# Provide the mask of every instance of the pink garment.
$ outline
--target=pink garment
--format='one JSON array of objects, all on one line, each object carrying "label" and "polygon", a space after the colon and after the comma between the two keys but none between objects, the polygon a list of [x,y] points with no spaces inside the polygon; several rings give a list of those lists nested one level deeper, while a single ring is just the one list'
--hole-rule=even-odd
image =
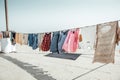
[{"label": "pink garment", "polygon": [[78,37],[79,33],[79,29],[74,29],[76,30],[69,30],[68,34],[62,47],[63,50],[67,52],[76,52],[76,50],[78,47],[79,38]]}]

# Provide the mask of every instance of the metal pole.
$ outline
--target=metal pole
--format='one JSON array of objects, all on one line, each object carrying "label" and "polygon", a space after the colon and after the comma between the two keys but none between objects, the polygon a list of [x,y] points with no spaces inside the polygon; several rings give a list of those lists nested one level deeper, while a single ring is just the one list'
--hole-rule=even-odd
[{"label": "metal pole", "polygon": [[8,11],[7,0],[4,0],[5,6],[5,12],[6,24],[6,31],[8,31]]},{"label": "metal pole", "polygon": [[8,9],[7,0],[4,0],[5,6],[5,12],[6,24],[6,38],[10,37],[9,36],[8,23]]}]

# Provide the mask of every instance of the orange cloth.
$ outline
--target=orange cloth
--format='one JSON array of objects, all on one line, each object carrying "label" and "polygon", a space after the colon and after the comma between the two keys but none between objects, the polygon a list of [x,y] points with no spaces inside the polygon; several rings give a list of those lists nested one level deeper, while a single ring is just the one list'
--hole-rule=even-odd
[{"label": "orange cloth", "polygon": [[0,32],[0,39],[4,38],[3,37],[3,34]]},{"label": "orange cloth", "polygon": [[21,44],[22,46],[23,42],[23,34],[20,33],[19,36],[19,44]]},{"label": "orange cloth", "polygon": [[79,42],[82,42],[82,34],[80,34],[79,37]]},{"label": "orange cloth", "polygon": [[16,43],[21,44],[22,46],[23,42],[22,39],[23,41],[23,34],[19,33],[16,33],[16,35],[15,39]]},{"label": "orange cloth", "polygon": [[16,43],[19,43],[19,33],[16,33],[15,39]]}]

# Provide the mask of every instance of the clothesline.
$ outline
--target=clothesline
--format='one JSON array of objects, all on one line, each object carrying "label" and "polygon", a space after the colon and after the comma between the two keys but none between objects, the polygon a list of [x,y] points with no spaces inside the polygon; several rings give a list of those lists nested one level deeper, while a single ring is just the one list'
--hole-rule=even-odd
[{"label": "clothesline", "polygon": [[[59,30],[53,31],[41,32],[39,33],[51,33],[61,31],[71,30],[69,29],[65,29],[63,30]],[[95,24],[95,25],[86,26],[82,27],[70,28],[73,29],[79,28],[80,29],[90,27],[98,25],[99,24]],[[120,21],[120,20],[114,20],[116,21],[111,21],[102,23],[98,23],[101,24],[107,23],[111,22]],[[16,32],[19,33],[27,34],[29,33],[20,32]],[[38,33],[30,33],[33,34],[40,34]],[[10,32],[11,32],[11,31],[10,30]]]},{"label": "clothesline", "polygon": [[[107,23],[111,22],[120,21],[120,20],[114,20],[116,21],[111,21],[102,23],[98,23],[101,24]],[[80,28],[91,27],[89,26],[85,26],[84,27],[80,27]],[[97,24],[95,25],[90,25],[93,26],[99,25]]]},{"label": "clothesline", "polygon": [[[95,25],[86,26],[82,27],[70,28],[72,29],[76,29],[77,28],[82,29],[83,28],[90,27],[98,25],[99,24],[95,24]],[[63,30],[58,30],[54,31],[42,32],[40,33],[49,33],[52,32],[50,33],[55,32],[61,31],[69,30],[71,29],[65,29]],[[116,21],[111,21],[102,23],[98,23],[101,24],[107,23],[111,22],[120,21],[120,20],[114,20]],[[36,32],[36,34],[37,34],[37,33]]]},{"label": "clothesline", "polygon": [[[85,49],[93,49],[95,50],[93,64],[94,62],[109,63],[114,63],[114,57],[116,44],[120,41],[120,33],[115,33],[117,32],[119,28],[118,27],[118,22],[120,20],[114,21],[98,24],[100,25],[94,26],[94,29],[93,29],[90,27],[86,30],[82,32],[86,32],[83,35],[85,36],[86,34],[86,39],[87,41],[87,42],[85,41],[84,45],[87,45],[86,48],[78,42],[82,42],[82,38],[80,36],[79,32],[80,28],[71,28],[76,30],[75,31],[71,30],[64,32],[54,32],[53,34],[49,33],[41,34],[28,34],[28,35],[20,33],[10,33],[12,34],[9,40],[9,42],[12,41],[12,45],[15,45],[17,43],[22,45],[23,44],[28,45],[32,47],[32,49],[36,49],[39,48],[39,51],[49,51],[55,54],[57,54],[55,53],[61,54],[65,52],[66,53],[75,53],[79,47],[79,44],[80,45],[81,48],[80,49],[84,48]],[[89,30],[93,30],[90,33],[89,32],[88,34]],[[88,35],[91,39],[89,39],[87,37]],[[92,41],[90,40],[94,38],[94,41]],[[92,34],[94,30],[94,35],[92,35]],[[91,37],[91,35],[95,37],[93,38]],[[89,45],[86,44],[88,44],[88,42],[89,40]],[[8,44],[5,41],[6,45]],[[96,43],[91,43],[94,42]],[[51,36],[52,35],[54,36]]]}]

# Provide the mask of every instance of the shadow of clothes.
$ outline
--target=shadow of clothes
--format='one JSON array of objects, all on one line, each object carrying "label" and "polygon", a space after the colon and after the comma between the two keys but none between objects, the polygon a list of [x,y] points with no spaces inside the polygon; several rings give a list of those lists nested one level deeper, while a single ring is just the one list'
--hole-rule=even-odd
[{"label": "shadow of clothes", "polygon": [[82,54],[69,53],[63,53],[59,54],[55,53],[50,53],[44,56],[51,57],[64,59],[75,60]]},{"label": "shadow of clothes", "polygon": [[35,78],[38,80],[57,80],[55,79],[51,76],[46,73],[49,71],[43,71],[43,69],[42,68],[38,68],[38,67],[31,64],[22,62],[16,59],[9,56],[6,56],[1,54],[0,57],[1,57],[15,64],[21,68],[26,71],[30,74]]}]

